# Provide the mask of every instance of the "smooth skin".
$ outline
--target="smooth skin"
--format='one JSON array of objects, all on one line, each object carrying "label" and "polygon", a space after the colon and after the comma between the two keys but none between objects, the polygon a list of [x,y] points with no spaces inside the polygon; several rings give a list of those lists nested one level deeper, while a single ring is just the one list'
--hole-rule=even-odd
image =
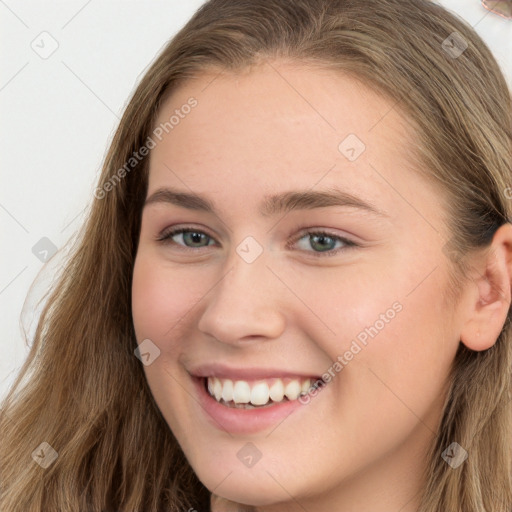
[{"label": "smooth skin", "polygon": [[[258,512],[332,512],[416,512],[426,454],[438,426],[447,389],[446,379],[460,341],[475,351],[492,347],[503,326],[510,305],[512,225],[500,227],[489,250],[476,252],[472,264],[474,275],[465,283],[458,304],[447,303],[448,261],[443,248],[449,238],[438,191],[415,171],[406,154],[415,133],[389,100],[339,72],[282,61],[270,61],[241,73],[206,73],[176,89],[162,106],[157,124],[164,122],[192,96],[199,104],[151,150],[148,197],[160,188],[169,187],[203,195],[215,204],[215,214],[156,201],[145,206],[133,278],[133,317],[138,343],[149,337],[162,353],[145,371],[154,398],[200,480],[215,494],[232,502],[253,505]],[[251,435],[233,435],[211,425],[200,406],[188,371],[199,364],[216,361],[232,367],[269,367],[322,376],[350,347],[353,340],[397,302],[403,307],[311,401],[271,428]],[[290,191],[322,191],[335,186],[373,205],[381,214],[350,206],[330,206],[264,216],[258,211],[265,196]],[[249,264],[235,250],[250,235],[263,247],[262,255]],[[338,147],[349,134],[355,134],[367,147],[353,162]],[[237,452],[250,440],[262,454],[260,461],[249,469],[237,457]],[[188,226],[194,235],[177,234],[165,242],[157,240],[165,230]],[[313,235],[320,230],[352,241],[353,247],[336,238],[319,240]]]}]

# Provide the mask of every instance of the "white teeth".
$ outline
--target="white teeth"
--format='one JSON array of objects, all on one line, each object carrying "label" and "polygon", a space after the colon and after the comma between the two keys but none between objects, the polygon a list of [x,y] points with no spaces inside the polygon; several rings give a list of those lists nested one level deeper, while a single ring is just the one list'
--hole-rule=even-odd
[{"label": "white teeth", "polygon": [[293,380],[287,384],[285,388],[285,394],[289,400],[294,400],[298,398],[300,394],[301,390],[301,386],[298,381],[299,380]]},{"label": "white teeth", "polygon": [[269,388],[266,382],[261,382],[254,385],[251,391],[251,398],[250,400],[253,405],[265,405],[269,400]]},{"label": "white teeth", "polygon": [[219,379],[215,378],[214,380],[213,389],[214,395],[217,401],[219,401],[221,397],[222,393],[222,389],[223,387]]},{"label": "white teeth", "polygon": [[284,387],[283,383],[281,379],[277,379],[271,387],[269,391],[269,395],[271,399],[275,402],[280,402],[283,400],[284,394]]},{"label": "white teeth", "polygon": [[289,400],[296,400],[302,393],[307,393],[311,385],[311,380],[308,378],[283,379],[277,378],[273,378],[250,383],[243,380],[220,379],[216,377],[207,377],[207,385],[209,394],[215,398],[219,402],[241,404],[251,404],[255,406],[263,406],[269,404],[282,402],[285,398]]},{"label": "white teeth", "polygon": [[251,390],[249,384],[245,381],[236,381],[234,386],[233,393],[233,401],[236,403],[249,403],[251,398]]},{"label": "white teeth", "polygon": [[308,393],[311,386],[311,384],[310,379],[307,379],[303,381],[301,388],[301,394],[306,394]]},{"label": "white teeth", "polygon": [[225,380],[223,384],[222,393],[222,399],[227,402],[228,402],[233,400],[233,394],[234,390],[233,383],[231,380]]}]

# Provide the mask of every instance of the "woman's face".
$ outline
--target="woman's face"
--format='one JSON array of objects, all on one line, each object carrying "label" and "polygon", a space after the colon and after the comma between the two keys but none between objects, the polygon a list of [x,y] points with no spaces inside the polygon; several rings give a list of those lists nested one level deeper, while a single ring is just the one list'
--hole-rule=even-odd
[{"label": "woman's face", "polygon": [[[151,149],[149,183],[133,277],[133,318],[150,388],[162,413],[201,481],[214,493],[242,504],[267,505],[264,510],[315,510],[341,503],[364,510],[392,510],[384,504],[404,506],[419,491],[426,450],[435,436],[445,394],[445,382],[459,342],[461,315],[443,300],[448,282],[448,262],[442,249],[447,237],[438,193],[413,170],[405,155],[416,136],[391,103],[353,80],[331,71],[274,61],[240,74],[206,74],[175,91],[160,110],[157,125],[168,122]],[[317,389],[313,383],[323,377],[324,384]]]}]

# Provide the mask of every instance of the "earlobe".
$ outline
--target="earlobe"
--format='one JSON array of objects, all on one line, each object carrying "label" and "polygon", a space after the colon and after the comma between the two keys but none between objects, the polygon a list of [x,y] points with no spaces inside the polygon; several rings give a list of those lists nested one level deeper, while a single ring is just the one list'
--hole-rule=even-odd
[{"label": "earlobe", "polygon": [[475,351],[487,350],[494,345],[506,322],[511,302],[512,270],[512,224],[508,223],[503,225],[496,231],[491,244],[483,260],[479,259],[478,274],[474,279],[474,292],[472,296],[468,318],[461,331],[460,338],[463,344],[468,348]]}]

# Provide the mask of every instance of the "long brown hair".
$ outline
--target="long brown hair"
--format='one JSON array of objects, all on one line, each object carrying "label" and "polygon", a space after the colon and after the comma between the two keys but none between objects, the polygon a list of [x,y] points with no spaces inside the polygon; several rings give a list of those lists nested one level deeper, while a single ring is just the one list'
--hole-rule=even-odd
[{"label": "long brown hair", "polygon": [[[206,2],[164,49],[145,74],[127,106],[109,149],[85,226],[43,309],[32,342],[30,353],[0,411],[0,502],[2,511],[67,512],[208,510],[209,493],[195,476],[152,397],[140,362],[134,354],[136,343],[131,314],[131,281],[140,227],[142,203],[147,191],[148,159],[133,156],[150,143],[159,106],[176,87],[207,70],[235,72],[266,60],[281,58],[307,62],[348,73],[389,98],[416,129],[416,144],[411,150],[420,167],[442,191],[452,236],[446,248],[453,267],[454,288],[463,281],[464,258],[472,249],[488,245],[497,227],[512,217],[507,191],[511,191],[512,129],[510,92],[493,55],[471,27],[435,3],[422,0],[212,0]],[[420,512],[495,512],[512,509],[511,453],[512,433],[510,410],[512,343],[509,317],[495,345],[485,352],[474,352],[460,345],[455,361],[441,426],[431,449]],[[454,471],[440,455],[455,440],[471,454],[461,467]],[[34,462],[33,451],[49,449],[46,443],[59,454],[47,469]]]}]

